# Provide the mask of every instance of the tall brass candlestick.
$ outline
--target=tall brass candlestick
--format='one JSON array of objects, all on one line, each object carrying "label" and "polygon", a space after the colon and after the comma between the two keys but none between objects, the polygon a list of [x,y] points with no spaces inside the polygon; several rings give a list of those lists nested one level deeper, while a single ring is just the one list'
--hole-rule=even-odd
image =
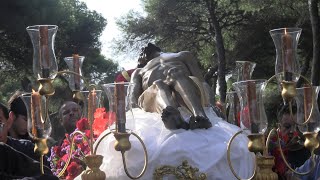
[{"label": "tall brass candlestick", "polygon": [[116,83],[115,86],[115,96],[116,100],[115,100],[116,118],[116,131],[119,132],[126,132],[126,126],[125,128],[126,121],[125,104],[125,88],[124,83]]}]

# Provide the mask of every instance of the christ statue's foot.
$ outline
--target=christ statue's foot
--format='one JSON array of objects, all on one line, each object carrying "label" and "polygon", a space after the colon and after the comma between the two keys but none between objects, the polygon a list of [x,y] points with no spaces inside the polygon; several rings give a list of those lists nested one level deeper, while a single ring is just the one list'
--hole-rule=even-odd
[{"label": "christ statue's foot", "polygon": [[196,129],[207,129],[211,127],[212,127],[212,125],[208,118],[203,116],[195,116],[197,117],[191,116],[190,118],[189,125],[191,130]]},{"label": "christ statue's foot", "polygon": [[175,108],[171,106],[167,106],[164,110],[163,108],[162,116],[162,120],[166,128],[169,129],[173,130],[174,129],[180,129],[180,128],[188,130],[189,128],[189,124],[183,120],[183,119],[178,109]]}]

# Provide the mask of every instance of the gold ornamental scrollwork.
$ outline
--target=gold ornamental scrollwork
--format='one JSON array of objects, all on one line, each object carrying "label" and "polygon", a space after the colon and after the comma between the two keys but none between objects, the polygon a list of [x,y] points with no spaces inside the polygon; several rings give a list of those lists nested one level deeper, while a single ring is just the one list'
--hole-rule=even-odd
[{"label": "gold ornamental scrollwork", "polygon": [[179,180],[205,180],[207,179],[207,175],[204,173],[199,173],[199,169],[195,167],[190,166],[186,160],[182,162],[182,164],[176,167],[167,165],[164,165],[160,167],[155,169],[153,176],[153,179],[156,180],[162,180],[164,176],[169,175],[173,175]]}]

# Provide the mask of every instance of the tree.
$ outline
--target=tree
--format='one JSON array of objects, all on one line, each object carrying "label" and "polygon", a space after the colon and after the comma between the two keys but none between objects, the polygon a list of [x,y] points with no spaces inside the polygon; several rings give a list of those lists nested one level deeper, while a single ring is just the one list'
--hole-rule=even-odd
[{"label": "tree", "polygon": [[312,28],[313,44],[312,73],[311,78],[312,84],[316,86],[320,85],[320,73],[319,69],[320,65],[320,25],[319,19],[320,21],[319,14],[319,9],[318,4],[319,6],[319,0],[308,0],[310,17],[311,24]]},{"label": "tree", "polygon": [[167,0],[162,1],[156,0],[149,0],[144,3],[147,14],[147,17],[139,16],[135,13],[131,12],[124,18],[118,22],[119,27],[123,30],[124,34],[123,40],[118,42],[119,47],[122,51],[124,42],[128,40],[131,44],[149,41],[155,41],[158,46],[163,47],[167,51],[173,51],[190,50],[199,57],[203,54],[207,54],[207,58],[211,58],[211,54],[216,52],[219,64],[219,71],[220,95],[223,102],[225,101],[226,87],[225,76],[226,66],[224,38],[225,34],[222,30],[227,30],[242,24],[247,15],[237,6],[238,1],[216,0],[215,1],[203,0],[186,1],[178,0],[173,1]]},{"label": "tree", "polygon": [[[9,96],[13,89],[7,87],[13,87],[18,90],[21,78],[27,77],[32,83],[34,80],[32,69],[32,56],[33,50],[31,42],[26,30],[27,26],[39,24],[54,24],[59,27],[55,43],[55,52],[57,59],[59,70],[63,70],[67,68],[66,64],[63,60],[64,57],[77,53],[85,57],[83,72],[86,77],[94,78],[92,82],[102,83],[113,82],[112,76],[117,70],[118,65],[111,60],[106,60],[100,53],[101,44],[99,38],[107,22],[101,15],[94,11],[90,11],[85,4],[77,0],[44,0],[40,1],[36,0],[25,1],[15,0],[5,0],[1,2],[0,11],[0,41],[2,42],[0,48],[0,62],[1,66],[0,77],[1,82],[6,82],[1,84],[1,98]],[[38,85],[35,83],[34,88]]]}]

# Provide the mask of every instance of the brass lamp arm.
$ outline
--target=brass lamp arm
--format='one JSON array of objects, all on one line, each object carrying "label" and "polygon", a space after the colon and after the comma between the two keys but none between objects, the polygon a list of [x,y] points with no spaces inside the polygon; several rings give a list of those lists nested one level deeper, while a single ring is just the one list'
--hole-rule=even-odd
[{"label": "brass lamp arm", "polygon": [[[89,140],[88,139],[83,132],[76,130],[78,131],[75,131],[71,139],[71,146],[68,153],[69,155],[67,160],[63,168],[57,176],[59,178],[63,175],[67,168],[71,160],[72,154],[74,150],[73,151],[74,147],[74,140],[77,134],[81,135],[89,144]],[[91,152],[92,152],[91,148],[90,151]],[[90,146],[89,147],[90,149]]]},{"label": "brass lamp arm", "polygon": [[142,140],[138,135],[133,132],[130,133],[137,137],[137,139],[141,142],[144,152],[145,159],[144,162],[144,166],[141,172],[138,176],[134,177],[131,175],[130,174],[128,171],[126,164],[125,156],[124,155],[125,151],[121,151],[123,162],[125,172],[128,177],[132,179],[140,179],[138,178],[142,177],[146,170],[148,161],[148,157],[146,147]]},{"label": "brass lamp arm", "polygon": [[266,149],[267,153],[266,151],[267,154],[269,150],[269,147],[271,136],[275,131],[276,134],[276,128],[272,128],[269,133],[267,137],[266,144]]},{"label": "brass lamp arm", "polygon": [[83,76],[75,72],[71,71],[63,70],[64,71],[59,71],[55,74],[59,75],[66,74],[71,74],[79,76],[82,80],[83,78],[84,84],[84,86],[88,88],[91,86],[88,81],[87,78],[86,78]]},{"label": "brass lamp arm", "polygon": [[103,139],[112,133],[111,131],[109,132],[100,138],[98,142],[97,140],[97,144],[94,149],[93,154],[96,155],[96,152],[99,146]]},{"label": "brass lamp arm", "polygon": [[249,178],[247,179],[243,179],[240,177],[238,175],[235,171],[232,165],[231,158],[231,154],[230,156],[231,150],[231,145],[236,136],[237,136],[243,132],[243,130],[239,131],[235,134],[232,136],[227,145],[227,156],[228,164],[230,168],[230,169],[235,177],[239,180],[250,180],[254,178],[256,174],[257,170],[257,166],[256,161],[253,162],[255,162],[253,175]]},{"label": "brass lamp arm", "polygon": [[[292,106],[291,101],[289,103],[290,117],[293,119],[294,123],[300,126],[304,126],[305,125],[310,121],[314,108],[314,100],[315,94],[313,90],[312,92],[312,96],[311,101],[312,99],[311,106],[311,110],[308,117],[306,121],[302,123],[298,123],[295,119],[294,121],[292,110]],[[291,90],[285,90],[285,88],[283,88],[282,93],[283,94],[281,94],[283,98],[287,98],[287,93],[288,94],[289,94],[288,96],[292,96],[289,98],[293,98],[296,94],[296,91],[293,93],[288,92]],[[311,82],[305,77],[297,73],[293,73],[292,71],[292,73],[300,76],[301,77],[306,81],[310,88],[313,88]],[[277,74],[275,74],[269,79],[267,81],[265,86],[267,86],[269,82],[276,78]],[[295,85],[295,83],[294,83],[290,85],[294,85],[294,89],[296,88]],[[285,83],[284,81],[283,83]]]},{"label": "brass lamp arm", "polygon": [[[148,157],[146,147],[142,140],[138,135],[133,132],[129,133],[131,134],[127,133],[122,133],[124,134],[128,134],[127,138],[128,137],[129,139],[129,135],[132,134],[139,140],[142,145],[144,152],[145,159],[144,164],[144,166],[141,172],[138,176],[134,177],[129,173],[126,164],[126,162],[124,154],[126,150],[121,150],[122,158],[125,172],[128,177],[132,179],[138,179],[142,177],[146,170],[148,161]],[[99,146],[103,139],[112,133],[117,134],[117,132],[114,132],[110,131],[99,139],[99,141],[97,141],[97,145],[95,147],[93,152],[94,154],[95,155]]]},{"label": "brass lamp arm", "polygon": [[312,161],[312,165],[309,171],[300,173],[301,172],[298,172],[291,167],[287,161],[285,155],[284,157],[283,151],[282,149],[280,140],[278,131],[276,131],[277,141],[280,151],[280,153],[281,157],[286,165],[290,170],[296,174],[301,175],[301,176],[306,175],[313,171],[313,168],[314,170],[316,164],[314,156],[314,150],[311,150],[311,157],[310,157]]}]

